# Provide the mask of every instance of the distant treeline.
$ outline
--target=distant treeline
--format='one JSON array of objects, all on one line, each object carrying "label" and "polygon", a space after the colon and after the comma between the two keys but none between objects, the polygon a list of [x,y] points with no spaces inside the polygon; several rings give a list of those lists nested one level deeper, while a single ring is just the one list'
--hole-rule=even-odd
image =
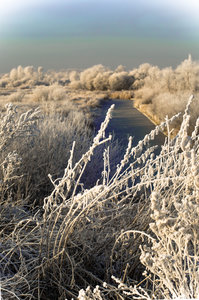
[{"label": "distant treeline", "polygon": [[[102,65],[96,65],[82,71],[68,70],[59,72],[53,71],[44,72],[41,66],[36,70],[31,66],[25,67],[19,66],[13,69],[8,73],[1,76],[0,81],[0,87],[3,88],[17,87],[25,89],[41,85],[51,86],[52,85],[58,85],[70,88],[72,90],[107,91],[128,91],[123,98],[135,98],[137,107],[145,106],[145,110],[151,115],[158,116],[158,120],[163,120],[167,114],[169,117],[178,112],[184,110],[187,101],[187,97],[192,94],[197,98],[199,90],[199,62],[192,60],[191,55],[174,69],[171,67],[161,69],[157,66],[154,66],[147,63],[141,64],[138,68],[128,71],[121,65],[114,70]],[[191,114],[195,120],[198,115],[197,104],[195,100],[195,106]]]}]

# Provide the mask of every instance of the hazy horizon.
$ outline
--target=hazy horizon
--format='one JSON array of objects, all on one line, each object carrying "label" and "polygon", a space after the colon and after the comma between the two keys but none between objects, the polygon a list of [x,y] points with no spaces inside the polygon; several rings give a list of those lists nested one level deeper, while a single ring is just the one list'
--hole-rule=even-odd
[{"label": "hazy horizon", "polygon": [[121,64],[130,69],[146,62],[162,67],[169,66],[175,67],[191,53],[194,60],[199,60],[199,22],[197,16],[199,4],[196,0],[191,0],[187,5],[186,0],[177,1],[165,0],[160,1],[154,0],[141,0],[137,3],[133,0],[110,0],[98,2],[94,0],[57,0],[55,4],[52,0],[31,1],[19,0],[10,0],[0,5],[0,52],[1,64],[0,73],[8,72],[14,67],[32,65],[36,67],[41,65],[46,69],[53,69],[57,70],[71,68],[82,69],[97,64],[102,64],[112,68],[116,67]]}]

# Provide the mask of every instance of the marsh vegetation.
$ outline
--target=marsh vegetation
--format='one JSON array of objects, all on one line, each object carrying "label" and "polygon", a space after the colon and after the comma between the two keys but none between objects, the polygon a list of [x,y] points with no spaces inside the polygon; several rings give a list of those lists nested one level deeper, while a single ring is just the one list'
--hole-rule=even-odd
[{"label": "marsh vegetation", "polygon": [[[49,72],[44,73],[41,67],[36,71],[31,67],[19,67],[1,76],[0,163],[0,265],[1,293],[3,299],[79,299],[83,300],[120,299],[154,299],[197,298],[199,282],[199,239],[198,235],[199,205],[199,168],[198,164],[199,138],[199,122],[197,110],[198,88],[198,64],[189,59],[182,63],[181,69],[163,71],[145,64],[133,71],[125,71],[121,66],[113,72],[100,65],[85,71]],[[168,117],[160,116],[163,121],[136,143],[130,136],[126,149],[121,153],[120,144],[107,134],[107,129],[114,107],[109,109],[99,129],[95,135],[91,123],[91,107],[102,104],[112,91],[123,90],[124,87],[136,97],[138,105],[146,105],[152,108],[164,93]],[[166,131],[167,135],[159,153],[155,155],[156,147],[150,143],[161,131]],[[168,86],[163,89],[163,83],[167,72],[176,83],[168,91]],[[146,87],[156,91],[153,97],[146,101]],[[195,95],[194,99],[179,101],[193,91]],[[172,94],[177,100],[176,105],[180,109],[173,110]],[[181,114],[171,116],[170,112],[177,112],[181,110]],[[177,125],[178,129],[173,139],[173,130]],[[181,78],[184,70],[192,69]],[[183,83],[189,76],[189,84]],[[152,77],[158,85],[152,84]],[[110,82],[108,89],[104,82]]]}]

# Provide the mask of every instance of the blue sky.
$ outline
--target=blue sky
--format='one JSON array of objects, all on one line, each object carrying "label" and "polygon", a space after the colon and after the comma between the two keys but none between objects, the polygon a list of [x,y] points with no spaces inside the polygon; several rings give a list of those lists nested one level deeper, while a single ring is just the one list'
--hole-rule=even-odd
[{"label": "blue sky", "polygon": [[46,69],[86,68],[92,65],[101,63],[112,68],[122,64],[131,69],[142,63],[147,62],[161,66],[175,66],[185,59],[190,52],[195,60],[199,60],[199,23],[197,14],[199,10],[199,0],[193,0],[114,0],[103,0],[99,1],[91,0],[5,0],[0,5],[0,73],[7,72],[12,68],[21,65],[32,65],[36,67],[41,65]]}]

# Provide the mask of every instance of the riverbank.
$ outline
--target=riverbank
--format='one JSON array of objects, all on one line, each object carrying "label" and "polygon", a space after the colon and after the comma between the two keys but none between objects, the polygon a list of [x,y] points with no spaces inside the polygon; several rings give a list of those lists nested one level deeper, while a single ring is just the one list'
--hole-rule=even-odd
[{"label": "riverbank", "polygon": [[[165,121],[166,120],[161,119],[158,115],[154,114],[150,106],[150,104],[139,104],[139,101],[136,101],[134,98],[133,103],[134,101],[134,107],[145,116],[156,126],[161,124],[161,123]],[[178,128],[174,128],[173,126],[171,137],[174,138],[177,134],[179,130]],[[167,136],[167,132],[165,129],[162,133]]]},{"label": "riverbank", "polygon": [[[132,90],[122,90],[124,91],[120,91],[110,92],[108,94],[108,98],[111,99],[115,99],[119,100],[128,101],[128,100],[133,101],[133,104],[134,108],[135,108],[152,122],[155,126],[159,125],[166,120],[162,118],[159,115],[155,114],[151,104],[144,104],[139,101],[139,100],[134,98],[134,95]],[[172,132],[171,137],[174,138],[177,134],[179,130],[179,128],[177,127],[172,127]],[[168,131],[164,130],[163,134],[167,136],[167,132]]]},{"label": "riverbank", "polygon": [[150,104],[140,104],[139,100],[136,100],[134,97],[133,91],[129,90],[124,90],[122,91],[116,91],[108,93],[108,98],[111,99],[125,100],[129,100],[133,101],[134,105],[134,107],[150,120],[154,125],[159,125],[163,120],[160,119],[158,115],[155,115],[150,106]]},{"label": "riverbank", "polygon": [[154,114],[151,110],[149,105],[143,104],[139,104],[139,102],[135,100],[133,100],[134,104],[134,107],[144,115],[155,125],[159,125],[162,121],[157,115],[154,115]]}]

